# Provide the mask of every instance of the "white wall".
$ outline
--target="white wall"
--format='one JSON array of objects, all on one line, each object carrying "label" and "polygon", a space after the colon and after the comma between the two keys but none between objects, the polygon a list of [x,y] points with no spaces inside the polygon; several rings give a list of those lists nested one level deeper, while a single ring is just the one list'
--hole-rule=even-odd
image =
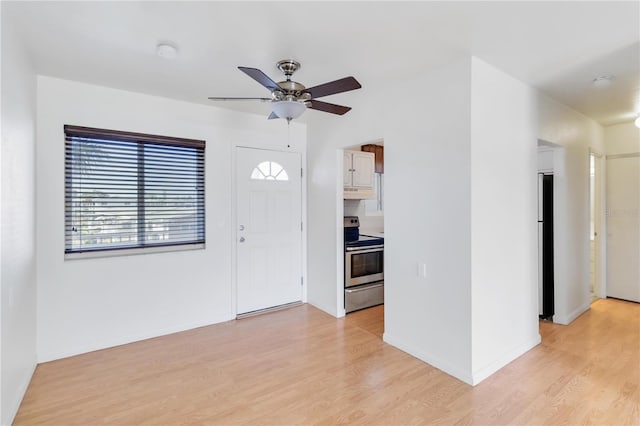
[{"label": "white wall", "polygon": [[546,146],[539,146],[538,149],[538,161],[537,159],[538,172],[547,172],[552,173],[554,168],[554,152],[552,147]]},{"label": "white wall", "polygon": [[554,253],[555,309],[554,322],[567,325],[590,307],[589,270],[589,150],[604,154],[603,131],[601,126],[592,120],[540,93],[538,100],[538,139],[563,147],[554,151]]},{"label": "white wall", "polygon": [[640,130],[631,122],[605,127],[604,131],[607,159],[606,163],[607,229],[607,295],[633,301],[640,302],[640,135]]},{"label": "white wall", "polygon": [[628,122],[604,127],[604,139],[606,155],[614,155],[640,153],[640,128],[636,127],[633,122]]},{"label": "white wall", "polygon": [[[365,200],[349,199],[344,200],[344,216],[358,216],[360,224],[360,233],[365,235],[368,233],[379,233],[384,231],[384,218],[383,214],[367,215],[365,203]],[[377,200],[371,200],[375,202]]]},{"label": "white wall", "polygon": [[[385,138],[385,341],[469,383],[476,383],[540,341],[537,332],[536,170],[535,95],[533,90],[475,59],[464,58],[402,84],[412,88],[412,97],[390,88],[376,93],[378,102],[368,98],[367,105],[357,105],[359,113],[344,121],[313,121],[309,122],[310,202],[310,303],[322,299],[318,306],[331,306],[340,296],[341,281],[336,285],[341,250],[329,236],[336,234],[336,191],[340,191],[341,170],[336,172],[336,148],[361,144],[369,140]],[[427,278],[418,277],[418,263],[426,264]],[[472,340],[472,324],[475,320],[477,336]],[[498,243],[487,241],[487,233],[494,237]],[[496,194],[495,184],[501,185],[502,191]],[[514,250],[513,237],[520,243]],[[472,68],[474,81],[478,88],[472,88]],[[472,240],[476,251],[472,260]],[[472,292],[478,299],[472,304]],[[496,217],[493,210],[502,210]]]},{"label": "white wall", "polygon": [[532,88],[473,57],[471,92],[471,235],[472,365],[473,383],[479,382],[540,342],[538,330],[537,272],[537,182],[536,93]]},{"label": "white wall", "polygon": [[[263,117],[118,90],[38,76],[37,172],[38,298],[38,358],[41,362],[235,318],[232,281],[234,275],[232,253],[234,238],[232,226],[232,152],[235,144],[283,149],[290,143],[293,151],[304,152],[306,134],[305,125],[292,122],[290,141],[285,120],[267,120]],[[200,250],[91,259],[64,260],[64,124],[68,124],[206,140],[206,249]]]},{"label": "white wall", "polygon": [[[385,325],[384,340],[393,345],[466,382],[471,383],[471,161],[471,58],[466,58],[427,73],[417,79],[402,84],[411,88],[411,97],[402,92],[388,101],[394,105],[387,115],[387,131],[385,135]],[[426,264],[427,278],[417,276],[418,262]]]},{"label": "white wall", "polygon": [[1,157],[2,161],[1,216],[1,310],[1,390],[0,423],[4,425],[11,424],[36,365],[36,299],[35,198],[35,172],[34,168],[36,101],[36,78],[31,64],[7,19],[2,19],[2,133]]}]

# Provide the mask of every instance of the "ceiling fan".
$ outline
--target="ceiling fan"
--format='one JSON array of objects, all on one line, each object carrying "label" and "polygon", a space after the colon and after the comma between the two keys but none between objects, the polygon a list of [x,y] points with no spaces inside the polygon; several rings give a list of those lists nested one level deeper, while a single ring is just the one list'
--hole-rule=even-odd
[{"label": "ceiling fan", "polygon": [[343,115],[351,109],[350,107],[319,101],[318,98],[361,88],[360,83],[352,76],[308,88],[298,82],[291,80],[291,76],[301,67],[300,63],[290,58],[277,62],[276,67],[285,74],[286,80],[277,83],[260,70],[256,68],[244,67],[237,67],[242,71],[272,92],[270,97],[209,97],[208,99],[216,101],[247,100],[257,100],[271,103],[272,111],[268,119],[284,118],[289,121],[300,116],[307,108],[339,115]]}]

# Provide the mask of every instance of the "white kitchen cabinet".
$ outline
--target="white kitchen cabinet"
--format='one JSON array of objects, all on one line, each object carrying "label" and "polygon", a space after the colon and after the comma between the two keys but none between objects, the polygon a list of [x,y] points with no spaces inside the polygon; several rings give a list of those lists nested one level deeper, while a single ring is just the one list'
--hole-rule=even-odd
[{"label": "white kitchen cabinet", "polygon": [[361,151],[348,151],[344,150],[344,199],[364,199],[375,198],[374,188],[375,154]]}]

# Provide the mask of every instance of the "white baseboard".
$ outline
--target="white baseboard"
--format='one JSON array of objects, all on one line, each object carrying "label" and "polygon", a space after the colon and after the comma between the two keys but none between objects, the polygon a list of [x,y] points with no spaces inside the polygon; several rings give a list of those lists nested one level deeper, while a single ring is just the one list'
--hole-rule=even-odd
[{"label": "white baseboard", "polygon": [[391,335],[387,331],[383,335],[383,340],[387,343],[419,359],[444,372],[468,384],[472,385],[473,379],[471,372],[445,361],[436,356],[416,347],[410,343]]},{"label": "white baseboard", "polygon": [[6,411],[3,410],[3,418],[1,421],[2,426],[10,426],[13,422],[32,378],[36,368],[37,364],[34,359],[33,365],[30,370],[28,370],[17,391],[13,396],[12,400],[10,401]]},{"label": "white baseboard", "polygon": [[556,314],[553,317],[553,322],[563,325],[568,325],[585,312],[590,309],[591,302],[587,302],[587,303],[579,307],[570,313],[566,315]]},{"label": "white baseboard", "polygon": [[494,362],[474,372],[469,372],[423,350],[416,348],[415,346],[385,332],[382,339],[387,343],[419,359],[444,372],[470,385],[474,386],[531,349],[541,342],[541,338],[539,334],[523,343],[518,345],[506,353]]},{"label": "white baseboard", "polygon": [[193,323],[189,323],[161,329],[150,330],[143,332],[125,336],[120,339],[113,339],[97,343],[93,342],[87,345],[78,345],[73,347],[61,348],[55,348],[45,351],[39,348],[38,353],[38,363],[42,363],[109,348],[148,339],[153,338],[206,326],[217,324],[235,319],[235,315],[228,313],[223,315],[219,315],[206,321]]},{"label": "white baseboard", "polygon": [[337,318],[339,317],[336,312],[335,306],[331,308],[327,306],[323,306],[323,305],[312,302],[306,302],[310,305],[314,306],[314,307],[319,309],[332,316],[333,317]]},{"label": "white baseboard", "polygon": [[472,383],[474,386],[478,384],[482,381],[531,349],[541,343],[541,336],[537,333],[534,337],[514,347],[495,361],[486,366],[474,371],[472,375]]}]

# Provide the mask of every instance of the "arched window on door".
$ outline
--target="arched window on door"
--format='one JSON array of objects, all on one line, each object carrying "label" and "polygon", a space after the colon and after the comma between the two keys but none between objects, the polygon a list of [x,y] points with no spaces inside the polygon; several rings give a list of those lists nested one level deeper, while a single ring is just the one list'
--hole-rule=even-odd
[{"label": "arched window on door", "polygon": [[265,161],[257,165],[253,170],[251,175],[251,179],[256,180],[265,180],[288,181],[289,179],[288,174],[281,165],[276,162],[269,161]]}]

